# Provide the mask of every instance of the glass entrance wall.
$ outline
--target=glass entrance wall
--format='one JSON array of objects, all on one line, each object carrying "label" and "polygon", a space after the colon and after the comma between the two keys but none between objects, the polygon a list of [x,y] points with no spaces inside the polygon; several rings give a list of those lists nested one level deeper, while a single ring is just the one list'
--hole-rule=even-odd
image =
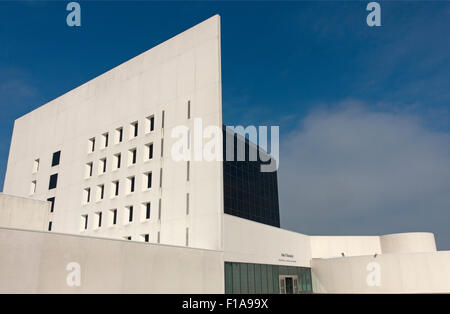
[{"label": "glass entrance wall", "polygon": [[312,293],[311,270],[307,267],[284,266],[278,265],[254,264],[230,262],[225,262],[225,294],[280,294],[280,276],[298,276],[298,289],[294,289],[299,293]]}]

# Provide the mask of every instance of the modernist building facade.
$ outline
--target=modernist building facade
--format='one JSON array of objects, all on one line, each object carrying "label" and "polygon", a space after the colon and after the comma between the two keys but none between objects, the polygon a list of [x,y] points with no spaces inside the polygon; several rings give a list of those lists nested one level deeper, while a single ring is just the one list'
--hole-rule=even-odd
[{"label": "modernist building facade", "polygon": [[[220,41],[220,17],[215,16],[15,120],[4,189],[0,204],[0,292],[95,292],[254,293],[365,292],[450,292],[450,281],[435,278],[450,278],[449,254],[437,251],[432,233],[418,233],[377,237],[313,237],[280,229],[277,172],[260,172],[261,161],[214,160],[174,160],[172,150],[179,139],[172,135],[175,128],[184,125],[192,136],[196,119],[227,133],[223,126]],[[367,266],[375,257],[388,274],[427,263],[421,275],[430,284],[425,288],[410,283],[406,275],[385,277],[382,286],[366,284]],[[66,285],[67,265],[80,264],[83,285],[74,287]],[[13,278],[24,276],[25,268],[30,282],[24,286]],[[235,140],[251,150],[252,144],[238,135]],[[208,135],[197,138],[204,146],[208,141]],[[227,154],[224,140],[221,153]],[[194,139],[187,144],[196,145]]]},{"label": "modernist building facade", "polygon": [[52,201],[53,205],[48,224],[48,231],[147,241],[157,243],[213,249],[218,249],[221,245],[223,202],[223,175],[221,162],[176,162],[171,157],[171,148],[177,139],[170,136],[173,127],[183,125],[193,128],[193,118],[201,118],[204,125],[222,126],[220,63],[220,35],[218,19],[211,19],[134,58],[16,120],[12,140],[4,188],[4,193]]}]

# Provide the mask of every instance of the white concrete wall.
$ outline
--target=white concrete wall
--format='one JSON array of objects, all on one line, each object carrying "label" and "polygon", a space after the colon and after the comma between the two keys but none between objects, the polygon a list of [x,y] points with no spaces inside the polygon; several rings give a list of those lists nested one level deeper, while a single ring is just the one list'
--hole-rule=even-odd
[{"label": "white concrete wall", "polygon": [[[439,251],[441,252],[384,254],[376,256],[365,256],[324,259],[313,259],[311,263],[312,267],[312,275],[314,292],[325,293],[450,293],[450,251]],[[373,262],[379,264],[380,286],[370,286],[366,279],[374,274]],[[376,281],[368,280],[372,284]]]},{"label": "white concrete wall", "polygon": [[378,236],[310,236],[312,258],[327,258],[342,257],[342,252],[346,256],[359,256],[390,253],[435,252],[436,246],[434,234],[423,232],[417,232],[415,233],[402,233]]},{"label": "white concrete wall", "polygon": [[[223,252],[133,242],[122,240],[113,240],[40,232],[24,231],[0,228],[0,293],[202,293],[224,293],[224,271]],[[67,277],[72,272],[66,269],[67,265],[73,262],[80,264],[81,286],[71,287],[67,285]]]},{"label": "white concrete wall", "polygon": [[380,241],[378,236],[310,236],[311,246],[312,258],[326,258],[341,257],[343,252],[345,256],[349,256],[372,255],[376,253],[380,254],[381,252]]},{"label": "white concrete wall", "polygon": [[32,199],[8,195],[0,193],[0,227],[9,228],[13,228],[33,230],[44,231],[48,230],[48,217],[50,213],[50,203],[45,201],[40,201]]},{"label": "white concrete wall", "polygon": [[[133,240],[141,240],[143,234],[150,234],[150,242],[157,242],[159,233],[162,244],[186,245],[186,229],[189,228],[189,246],[202,248],[221,249],[223,195],[222,162],[191,162],[190,181],[186,179],[186,161],[176,162],[170,157],[171,147],[175,140],[171,136],[172,127],[183,125],[192,128],[194,118],[203,118],[203,126],[212,125],[222,128],[220,40],[220,16],[215,16],[103,74],[27,114],[15,121],[4,187],[5,193],[29,197],[40,200],[55,197],[55,210],[48,220],[53,222],[53,231],[58,232],[117,238],[132,236]],[[141,203],[151,201],[151,219],[141,221]],[[136,192],[127,195],[126,181],[129,176],[136,176]],[[145,130],[145,118],[151,115],[155,116],[155,129],[152,133]],[[149,190],[144,189],[145,183],[143,173],[153,171],[153,187]],[[128,150],[137,148],[137,164],[128,167]],[[113,156],[118,153],[122,153],[122,167],[118,170],[112,170]],[[130,205],[134,206],[134,220],[131,224],[125,223],[126,215],[125,208]],[[152,142],[154,146],[153,159],[145,161],[145,145]],[[109,224],[111,209],[118,209],[118,225],[113,227]],[[48,190],[50,174],[58,173],[57,189]],[[51,167],[52,153],[61,150],[60,166]],[[96,201],[96,187],[105,184],[105,198],[100,201]],[[120,181],[120,196],[112,197],[112,183],[115,179]],[[139,136],[131,139],[130,123],[139,122]],[[101,134],[109,132],[109,147],[100,149]],[[115,143],[115,129],[123,126],[123,143]],[[96,212],[103,212],[103,224],[101,228],[96,228],[94,216]],[[81,231],[81,215],[89,215],[88,231]],[[84,205],[83,194],[84,188],[91,188],[91,202]],[[98,174],[101,158],[107,158],[107,171],[103,174]],[[88,153],[88,140],[94,136],[96,140],[95,152]],[[85,178],[87,162],[93,162],[93,177]],[[190,193],[190,212],[186,214],[186,193]],[[191,119],[187,118],[187,101],[191,101]],[[34,159],[39,159],[39,171],[33,172]],[[163,171],[162,189],[159,186],[161,167]],[[164,139],[164,155],[160,158],[162,147],[160,139]],[[33,181],[37,183],[35,192],[31,191],[30,186]],[[158,219],[159,203],[161,198],[161,220]],[[165,110],[164,130],[162,126],[162,114]]]},{"label": "white concrete wall", "polygon": [[231,215],[224,215],[224,254],[225,261],[235,262],[254,263],[278,265],[297,266],[310,267],[311,251],[309,237],[304,235],[248,220],[235,217]]},{"label": "white concrete wall", "polygon": [[386,235],[380,236],[380,245],[383,253],[401,253],[424,252],[436,252],[436,246],[434,234],[430,233],[419,232],[417,233],[403,233]]}]

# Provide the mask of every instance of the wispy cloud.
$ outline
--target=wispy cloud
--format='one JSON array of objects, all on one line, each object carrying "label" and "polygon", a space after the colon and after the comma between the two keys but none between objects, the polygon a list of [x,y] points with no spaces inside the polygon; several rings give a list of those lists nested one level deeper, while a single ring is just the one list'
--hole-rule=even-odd
[{"label": "wispy cloud", "polygon": [[419,117],[403,113],[388,113],[369,111],[364,104],[353,103],[338,104],[337,109],[316,111],[308,115],[301,123],[298,128],[282,141],[279,179],[282,226],[309,234],[382,234],[396,232],[419,231],[428,231],[435,232],[440,248],[450,249],[450,232],[448,225],[450,216],[450,134],[433,132],[426,128]]}]

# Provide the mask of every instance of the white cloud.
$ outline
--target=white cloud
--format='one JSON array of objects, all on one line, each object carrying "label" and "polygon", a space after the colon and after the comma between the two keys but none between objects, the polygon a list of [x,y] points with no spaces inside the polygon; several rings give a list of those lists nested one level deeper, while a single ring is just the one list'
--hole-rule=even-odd
[{"label": "white cloud", "polygon": [[347,104],[336,110],[317,111],[308,115],[302,122],[298,129],[282,140],[279,178],[280,208],[283,227],[309,234],[379,234],[414,231],[430,231],[435,233],[439,247],[450,249],[450,177],[450,135],[432,132],[422,125],[418,117],[399,114],[370,112],[361,105]]}]

